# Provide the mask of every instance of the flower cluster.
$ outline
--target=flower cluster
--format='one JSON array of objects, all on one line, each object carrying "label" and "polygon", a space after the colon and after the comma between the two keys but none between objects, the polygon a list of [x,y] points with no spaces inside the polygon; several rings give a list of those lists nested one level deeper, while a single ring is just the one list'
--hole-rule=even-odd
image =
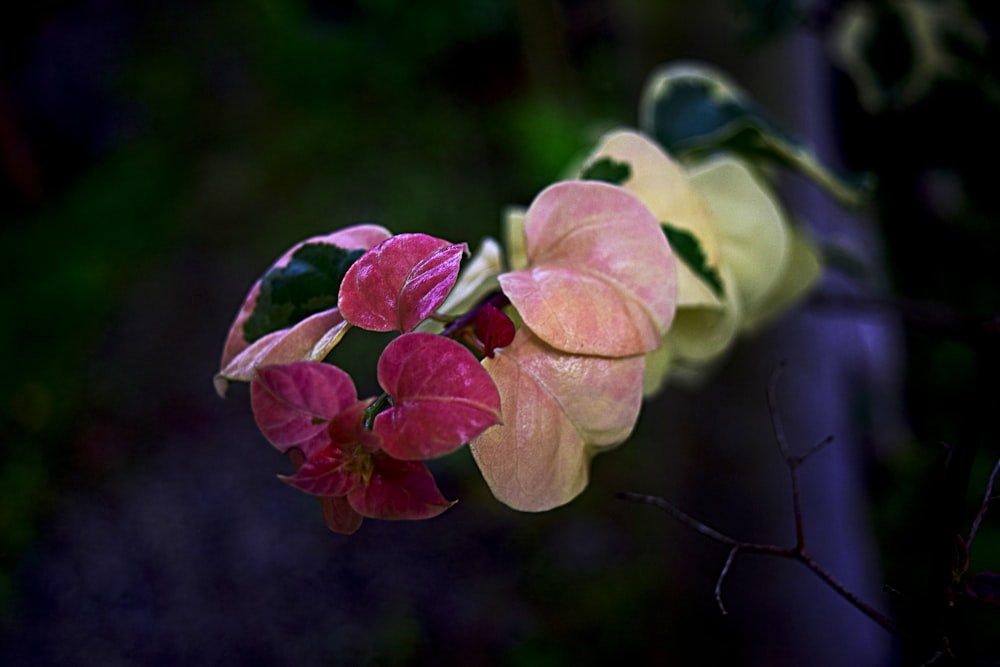
[{"label": "flower cluster", "polygon": [[[215,386],[222,395],[232,381],[250,382],[252,411],[264,436],[297,465],[296,473],[282,478],[290,485],[320,498],[329,527],[340,533],[354,532],[365,518],[420,519],[438,515],[452,504],[441,493],[424,461],[445,455],[466,444],[494,495],[505,504],[523,511],[544,511],[569,502],[587,486],[591,458],[625,441],[634,429],[643,398],[659,390],[667,377],[690,378],[703,373],[725,354],[740,333],[752,330],[787,308],[814,283],[819,273],[818,255],[805,236],[787,221],[764,183],[744,161],[724,155],[681,166],[651,139],[633,130],[618,130],[604,136],[569,179],[546,187],[525,210],[511,210],[506,219],[506,250],[489,238],[463,267],[467,247],[422,234],[393,235],[382,226],[360,225],[302,242],[285,253],[251,289],[229,332]],[[351,329],[397,333],[376,364],[381,395],[360,400],[351,376],[325,360]]]}]

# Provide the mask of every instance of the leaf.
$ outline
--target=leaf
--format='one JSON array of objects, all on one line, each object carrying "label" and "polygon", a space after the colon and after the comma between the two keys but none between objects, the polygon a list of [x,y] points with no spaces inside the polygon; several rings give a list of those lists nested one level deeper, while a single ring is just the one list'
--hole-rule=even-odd
[{"label": "leaf", "polygon": [[463,255],[468,253],[467,244],[450,244],[446,241],[422,234],[401,234],[388,239],[371,249],[349,269],[341,286],[338,303],[345,318],[352,324],[371,331],[411,331],[439,307],[455,284]]},{"label": "leaf", "polygon": [[223,398],[231,381],[251,381],[258,367],[290,363],[303,360],[318,361],[324,359],[329,352],[342,338],[349,326],[337,309],[333,309],[312,315],[290,328],[270,333],[261,338],[235,356],[215,377],[215,387],[218,394]]},{"label": "leaf", "polygon": [[737,293],[744,311],[749,315],[755,311],[778,285],[789,261],[791,240],[790,227],[769,189],[754,174],[744,162],[730,157],[720,157],[707,161],[690,173],[691,185],[705,203],[717,228],[721,255],[720,263],[733,279],[726,283]]},{"label": "leaf", "polygon": [[605,156],[594,160],[585,166],[580,175],[580,180],[594,180],[609,183],[615,185],[622,185],[631,177],[632,169],[630,165],[626,162],[618,162],[609,157]]},{"label": "leaf", "polygon": [[378,365],[378,382],[392,398],[392,407],[378,414],[374,422],[374,431],[383,438],[382,448],[394,458],[408,460],[428,459],[450,453],[500,420],[500,398],[492,378],[468,349],[453,340],[429,333],[408,333],[393,340],[382,353]]},{"label": "leaf", "polygon": [[643,357],[613,358],[571,355],[553,348],[522,327],[511,345],[483,362],[500,391],[504,422],[485,431],[470,443],[470,448],[480,470],[495,496],[509,506],[522,511],[545,511],[564,504],[576,497],[587,485],[589,463],[594,454],[623,442],[632,431],[640,410],[643,369]]},{"label": "leaf", "polygon": [[570,353],[612,356],[627,356],[655,350],[673,318],[677,295],[675,259],[655,217],[639,200],[621,188],[594,181],[566,181],[549,187],[536,197],[526,215],[525,228],[528,268],[499,276],[501,286],[527,327],[550,345]]},{"label": "leaf", "polygon": [[306,244],[296,251],[286,265],[269,270],[261,280],[260,291],[254,310],[244,325],[244,337],[250,344],[269,333],[289,327],[316,313],[336,307],[338,294],[342,280],[349,267],[364,254],[364,249],[346,250],[330,244]]},{"label": "leaf", "polygon": [[698,239],[692,234],[686,230],[672,226],[668,223],[661,221],[661,225],[675,255],[682,259],[693,272],[710,287],[715,295],[721,299],[724,295],[724,289],[717,270],[707,264],[707,258]]},{"label": "leaf", "polygon": [[327,446],[313,452],[294,474],[289,476],[279,476],[283,481],[300,490],[313,495],[322,496],[345,496],[356,483],[355,478],[345,465],[351,458],[350,452],[335,446]]},{"label": "leaf", "polygon": [[[287,251],[272,265],[271,269],[286,265],[297,250],[306,244],[315,243],[329,244],[346,249],[366,249],[391,236],[388,230],[378,225],[354,225],[326,235],[313,237],[295,245]],[[219,367],[225,368],[235,357],[249,346],[244,334],[245,321],[253,314],[260,291],[261,280],[258,280],[250,289],[228,332]]]},{"label": "leaf", "polygon": [[757,305],[754,311],[748,314],[743,327],[749,331],[756,329],[791,307],[800,300],[815,286],[822,274],[823,266],[819,251],[810,237],[798,226],[789,226],[789,253],[788,260],[779,281]]},{"label": "leaf", "polygon": [[492,303],[487,303],[477,312],[475,322],[475,331],[484,348],[484,352],[487,357],[493,357],[496,349],[508,346],[513,340],[515,333],[515,326],[508,316],[498,309]]},{"label": "leaf", "polygon": [[374,467],[368,485],[360,485],[351,490],[348,495],[351,506],[360,514],[366,517],[393,520],[412,520],[432,518],[442,513],[455,503],[446,499],[439,490],[431,473],[423,463],[416,461],[400,461],[380,451],[373,455]]},{"label": "leaf", "polygon": [[754,163],[767,163],[800,172],[811,179],[843,205],[860,206],[870,195],[872,184],[867,177],[837,174],[820,162],[815,155],[798,140],[785,132],[774,122],[738,87],[720,72],[707,66],[693,63],[683,63],[663,67],[651,76],[644,92],[640,110],[640,124],[642,131],[652,137],[670,153],[684,160],[696,160],[723,151],[735,153]]},{"label": "leaf", "polygon": [[356,390],[350,376],[339,368],[318,362],[297,362],[292,364],[268,366],[259,369],[256,377],[251,384],[251,404],[256,423],[266,438],[280,451],[285,452],[294,447],[301,448],[308,458],[316,448],[329,442],[326,430],[328,421],[358,402]]}]

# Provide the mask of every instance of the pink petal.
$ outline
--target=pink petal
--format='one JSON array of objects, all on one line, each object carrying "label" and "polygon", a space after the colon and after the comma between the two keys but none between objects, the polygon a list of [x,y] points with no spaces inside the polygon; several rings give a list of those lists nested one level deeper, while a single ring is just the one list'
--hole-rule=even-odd
[{"label": "pink petal", "polygon": [[[312,237],[296,244],[282,255],[270,268],[277,268],[287,265],[293,254],[304,245],[311,243],[327,243],[347,250],[368,249],[391,236],[390,232],[381,226],[366,224],[348,227],[326,235]],[[249,346],[244,337],[243,326],[254,310],[260,289],[259,279],[250,289],[228,333],[221,360],[220,367],[224,368],[228,366],[234,357]]]},{"label": "pink petal", "polygon": [[537,197],[526,214],[525,231],[529,266],[525,270],[502,274],[499,278],[502,289],[530,329],[543,340],[558,349],[577,354],[623,357],[656,350],[673,317],[676,305],[676,269],[674,257],[656,218],[640,201],[620,187],[593,181],[567,181],[550,186]]},{"label": "pink petal", "polygon": [[345,464],[350,461],[350,454],[339,447],[328,446],[313,452],[293,475],[279,477],[290,485],[309,494],[321,496],[345,496],[357,482],[355,475],[345,470]]},{"label": "pink petal", "polygon": [[409,333],[395,339],[384,350],[378,365],[378,381],[392,399],[392,407],[376,416],[374,429],[383,439],[383,449],[395,458],[410,460],[427,459],[450,453],[498,421],[500,417],[500,398],[493,380],[472,353],[462,345],[448,338],[428,333]]},{"label": "pink petal", "polygon": [[357,402],[356,390],[350,376],[339,368],[318,362],[297,362],[291,364],[268,366],[259,369],[251,385],[251,404],[256,423],[266,438],[282,452],[294,447],[301,447],[307,456],[319,445],[330,440],[325,433],[328,420]]},{"label": "pink petal", "polygon": [[425,519],[439,515],[454,503],[444,498],[437,486],[431,473],[423,463],[412,461],[400,461],[380,452],[375,454],[375,464],[374,471],[367,486],[360,485],[349,492],[348,498],[352,506],[357,512],[366,517],[384,519]]},{"label": "pink petal", "polygon": [[468,252],[466,244],[450,244],[446,241],[422,234],[402,234],[393,237],[372,248],[348,270],[342,283],[338,303],[345,318],[354,325],[373,331],[410,331],[438,308],[455,284],[463,255]]},{"label": "pink petal", "polygon": [[491,373],[501,394],[504,422],[487,430],[470,443],[470,449],[485,479],[498,499],[516,509],[527,511],[544,511],[567,503],[587,486],[590,461],[594,454],[622,442],[631,432],[640,411],[643,368],[643,356],[613,358],[570,355],[552,348],[522,327],[511,345],[484,362],[484,367]]}]

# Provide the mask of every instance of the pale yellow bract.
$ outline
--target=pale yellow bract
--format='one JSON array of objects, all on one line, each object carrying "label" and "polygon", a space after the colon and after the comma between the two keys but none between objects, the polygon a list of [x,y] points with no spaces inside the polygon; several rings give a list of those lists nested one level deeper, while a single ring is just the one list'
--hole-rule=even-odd
[{"label": "pale yellow bract", "polygon": [[634,130],[616,130],[604,136],[583,167],[603,158],[629,165],[630,175],[621,185],[644,203],[661,222],[692,234],[700,244],[707,268],[717,274],[724,292],[718,296],[707,282],[684,262],[678,262],[678,304],[675,318],[659,349],[648,355],[644,391],[647,396],[660,390],[668,376],[683,380],[697,379],[715,361],[722,357],[740,333],[750,331],[794,304],[816,281],[820,272],[818,253],[806,235],[787,220],[768,187],[744,162],[731,156],[713,158],[687,168],[677,163],[654,142]]}]

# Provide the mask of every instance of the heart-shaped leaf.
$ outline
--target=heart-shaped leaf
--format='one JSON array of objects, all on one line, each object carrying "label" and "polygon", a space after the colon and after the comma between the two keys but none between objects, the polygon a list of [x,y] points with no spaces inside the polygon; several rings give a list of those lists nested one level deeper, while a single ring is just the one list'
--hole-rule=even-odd
[{"label": "heart-shaped leaf", "polygon": [[[326,235],[313,237],[295,245],[280,257],[268,271],[287,265],[296,251],[307,244],[328,244],[345,250],[360,249],[365,250],[390,237],[390,232],[381,226],[373,225],[354,225]],[[228,333],[221,360],[220,367],[225,368],[234,357],[250,345],[246,339],[244,331],[245,324],[254,311],[261,289],[261,283],[259,279],[250,289]]]},{"label": "heart-shaped leaf", "polygon": [[484,477],[497,498],[513,508],[526,511],[545,511],[564,504],[576,497],[587,485],[589,462],[594,454],[622,442],[631,432],[640,411],[643,370],[643,357],[612,358],[570,355],[550,347],[522,327],[511,345],[483,362],[500,391],[504,422],[487,430],[470,443],[472,453]]},{"label": "heart-shaped leaf", "polygon": [[499,276],[501,287],[528,327],[550,345],[570,353],[622,357],[655,350],[673,318],[677,294],[675,259],[657,220],[641,202],[622,188],[595,181],[567,181],[550,186],[535,199],[526,215],[525,228],[528,268]]},{"label": "heart-shaped leaf", "polygon": [[251,384],[251,405],[257,425],[268,440],[281,451],[285,452],[294,447],[301,448],[308,458],[313,451],[329,442],[329,436],[325,433],[328,421],[358,402],[355,386],[348,373],[331,365],[315,362],[297,362],[291,364],[268,366],[258,369],[257,375]]},{"label": "heart-shaped leaf", "polygon": [[373,470],[367,485],[359,485],[349,492],[348,498],[352,507],[364,517],[395,520],[410,520],[431,518],[442,513],[454,504],[441,494],[431,473],[423,463],[416,461],[403,461],[395,459],[382,452],[375,452],[373,456]]},{"label": "heart-shaped leaf", "polygon": [[388,239],[369,250],[348,271],[341,285],[338,302],[341,312],[351,324],[372,331],[411,331],[441,305],[454,285],[458,275],[462,256],[468,252],[466,244],[450,244],[446,241],[423,234],[401,234]]},{"label": "heart-shaped leaf", "polygon": [[383,438],[382,448],[394,458],[408,460],[428,459],[450,453],[500,420],[500,398],[493,380],[469,349],[453,340],[429,333],[416,332],[403,335],[393,340],[383,351],[378,364],[378,382],[391,397],[392,407],[378,414],[374,422],[374,431]]}]

